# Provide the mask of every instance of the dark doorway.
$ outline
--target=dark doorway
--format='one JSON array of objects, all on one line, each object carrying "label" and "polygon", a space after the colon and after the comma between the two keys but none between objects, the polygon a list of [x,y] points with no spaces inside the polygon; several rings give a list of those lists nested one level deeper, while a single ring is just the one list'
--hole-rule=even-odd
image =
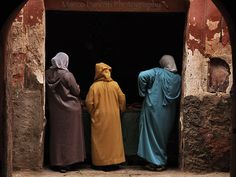
[{"label": "dark doorway", "polygon": [[81,87],[82,93],[81,97],[84,99],[89,87],[93,81],[94,73],[95,63],[103,61],[112,67],[112,76],[120,85],[127,97],[127,103],[132,103],[140,100],[138,94],[136,81],[138,73],[142,70],[157,66],[159,58],[164,54],[172,54],[177,61],[179,72],[181,74],[182,64],[183,39],[185,20],[185,13],[95,13],[69,12],[47,11],[46,16],[46,68],[50,67],[50,59],[59,51],[65,51],[70,57],[69,69],[75,76]]},{"label": "dark doorway", "polygon": [[[138,94],[137,85],[137,77],[140,71],[152,68],[158,66],[158,61],[164,53],[173,55],[176,60],[179,74],[181,74],[182,68],[184,30],[186,13],[126,13],[80,12],[46,11],[46,70],[51,65],[50,60],[57,52],[62,51],[67,53],[70,58],[69,65],[69,69],[75,76],[81,88],[81,99],[84,100],[89,88],[93,81],[94,75],[95,63],[100,62],[104,62],[112,67],[112,78],[118,82],[121,88],[126,95],[127,105],[131,105],[135,103],[141,103],[142,101]],[[178,119],[177,117],[175,127],[171,136],[170,144],[170,164],[178,164]]]}]

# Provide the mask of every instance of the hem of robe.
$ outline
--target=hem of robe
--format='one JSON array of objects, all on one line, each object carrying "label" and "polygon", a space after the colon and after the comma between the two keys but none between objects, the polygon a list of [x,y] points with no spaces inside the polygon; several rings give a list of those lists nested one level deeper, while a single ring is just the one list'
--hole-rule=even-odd
[{"label": "hem of robe", "polygon": [[118,158],[120,159],[115,159],[104,161],[93,161],[93,163],[92,161],[93,165],[98,166],[103,166],[108,165],[119,164],[125,162],[125,158]]},{"label": "hem of robe", "polygon": [[149,162],[159,166],[162,165],[160,166],[164,165],[165,167],[166,163],[161,163],[159,159],[158,161],[160,162],[158,164],[155,160],[155,162],[148,158],[143,155],[144,154],[137,153],[138,156],[144,159]]},{"label": "hem of robe", "polygon": [[64,166],[71,165],[77,163],[84,162],[85,161],[85,157],[83,158],[81,158],[77,160],[69,161],[71,162],[57,163],[50,163],[51,166]]}]

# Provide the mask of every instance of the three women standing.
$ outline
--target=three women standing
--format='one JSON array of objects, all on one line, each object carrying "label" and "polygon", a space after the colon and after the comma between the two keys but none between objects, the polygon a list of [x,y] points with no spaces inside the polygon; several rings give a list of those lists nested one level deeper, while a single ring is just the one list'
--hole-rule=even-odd
[{"label": "three women standing", "polygon": [[[181,86],[181,77],[176,72],[177,70],[173,56],[168,55],[164,55],[160,61],[161,68],[157,67],[141,72],[138,77],[138,87],[140,96],[144,97],[144,100],[140,116],[140,132],[138,150],[137,154],[148,162],[147,168],[150,170],[155,170],[159,171],[164,169],[167,162],[167,156],[166,151],[168,138],[174,122],[175,117],[177,100],[180,94]],[[71,72],[67,69],[69,61],[69,57],[64,53],[60,52],[51,60],[52,66],[46,72],[46,77],[48,100],[50,119],[50,162],[52,166],[60,166],[63,170],[64,167],[75,163],[84,161],[85,157],[85,150],[82,118],[80,100],[79,101],[80,88]],[[119,164],[125,161],[121,124],[121,113],[125,111],[126,107],[126,98],[118,83],[111,78],[111,67],[104,63],[97,63],[95,66],[95,75],[93,84],[90,87],[85,100],[86,106],[91,118],[91,132],[92,162],[93,166],[106,171],[117,169]]]}]

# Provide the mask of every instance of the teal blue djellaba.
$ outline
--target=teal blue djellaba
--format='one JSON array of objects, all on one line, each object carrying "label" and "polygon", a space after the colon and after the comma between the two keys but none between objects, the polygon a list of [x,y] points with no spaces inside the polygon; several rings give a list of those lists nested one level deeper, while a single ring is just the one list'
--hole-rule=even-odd
[{"label": "teal blue djellaba", "polygon": [[175,120],[176,114],[176,108],[181,91],[181,76],[175,72],[172,72],[163,68],[156,67],[145,71],[140,72],[138,78],[138,85],[139,95],[144,98],[142,107],[140,115],[139,139],[138,150],[137,154],[143,158],[147,161],[157,165],[165,166],[167,162],[167,156],[166,152],[168,140],[168,138]]}]

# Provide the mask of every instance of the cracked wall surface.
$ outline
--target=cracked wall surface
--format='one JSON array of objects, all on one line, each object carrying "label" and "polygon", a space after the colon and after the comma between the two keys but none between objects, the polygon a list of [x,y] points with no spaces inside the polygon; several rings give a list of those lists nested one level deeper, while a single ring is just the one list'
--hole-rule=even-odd
[{"label": "cracked wall surface", "polygon": [[[185,46],[185,50],[182,75],[183,79],[183,88],[180,123],[181,125],[181,140],[180,144],[181,152],[181,168],[185,170],[198,171],[229,171],[231,142],[230,138],[232,109],[232,101],[230,96],[230,92],[232,85],[232,55],[228,29],[224,20],[219,11],[210,0],[190,0],[189,13],[187,19]],[[228,75],[226,72],[218,73],[223,69],[221,68],[210,65],[212,58],[219,58],[226,63],[229,68]],[[218,81],[223,89],[216,89],[212,92],[210,86],[214,88]],[[214,87],[210,84],[215,84]]]},{"label": "cracked wall surface", "polygon": [[16,169],[21,168],[38,169],[42,168],[43,160],[43,152],[44,112],[44,63],[45,53],[44,49],[45,43],[45,37],[44,6],[43,1],[28,1],[14,20],[9,31],[7,39],[6,50],[8,54],[8,62],[7,67],[8,69],[9,89],[11,93],[11,97],[7,102],[11,102],[13,113],[13,167]]},{"label": "cracked wall surface", "polygon": [[[229,77],[228,85],[224,93],[221,92],[209,93],[209,63],[211,58],[215,57],[219,57],[227,63],[232,73],[232,65],[231,46],[229,40],[228,29],[222,16],[210,0],[191,0],[186,23],[185,39],[182,76],[183,80],[182,89],[182,97],[180,115],[180,130],[181,138],[180,142],[181,168],[185,170],[202,171],[227,171],[229,167],[230,137],[231,105],[231,101],[230,92],[232,84],[232,74]],[[8,60],[7,64],[9,83],[9,89],[11,97],[8,101],[13,110],[13,164],[16,170],[18,168],[41,169],[43,165],[43,152],[44,112],[44,83],[45,41],[45,17],[44,1],[40,0],[36,1],[30,0],[24,7],[13,23],[8,37],[7,48],[7,56]],[[60,3],[56,9],[62,9],[66,7]],[[53,9],[52,3],[49,7]],[[109,7],[103,9],[105,12]]]},{"label": "cracked wall surface", "polygon": [[195,96],[188,96],[184,98],[183,103],[183,114],[184,118],[183,125],[183,134],[182,138],[184,139],[183,148],[184,169],[192,171],[229,171],[230,155],[230,148],[231,150],[230,142],[231,140],[229,134],[231,122],[231,113],[227,110],[230,110],[232,102],[230,97],[226,95],[217,96],[211,95],[205,95],[202,100]]}]

